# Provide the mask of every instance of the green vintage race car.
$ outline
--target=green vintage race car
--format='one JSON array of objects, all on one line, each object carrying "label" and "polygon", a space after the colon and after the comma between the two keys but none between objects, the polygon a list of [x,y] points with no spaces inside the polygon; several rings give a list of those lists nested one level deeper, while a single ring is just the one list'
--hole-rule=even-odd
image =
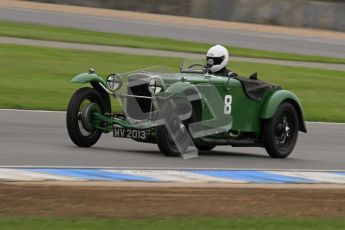
[{"label": "green vintage race car", "polygon": [[[104,80],[91,69],[86,73],[79,74],[72,79],[72,83],[90,83],[92,87],[86,87],[78,89],[71,98],[67,110],[67,127],[70,138],[79,147],[89,147],[95,144],[103,133],[112,133],[114,137],[131,138],[136,141],[151,143],[156,143],[163,154],[167,156],[181,156],[185,158],[196,156],[198,151],[209,151],[218,145],[228,145],[236,147],[247,147],[251,146],[264,147],[270,156],[276,158],[286,158],[292,151],[296,143],[299,131],[306,132],[302,109],[299,99],[292,92],[283,89],[277,85],[265,82],[257,79],[257,74],[253,74],[249,78],[220,76],[209,74],[206,67],[202,64],[186,64],[180,68],[180,72],[176,73],[165,67],[154,67],[122,74],[111,74]],[[111,96],[115,98],[116,103],[115,109],[121,108],[121,111],[113,112],[111,108],[115,103],[110,100]]]}]

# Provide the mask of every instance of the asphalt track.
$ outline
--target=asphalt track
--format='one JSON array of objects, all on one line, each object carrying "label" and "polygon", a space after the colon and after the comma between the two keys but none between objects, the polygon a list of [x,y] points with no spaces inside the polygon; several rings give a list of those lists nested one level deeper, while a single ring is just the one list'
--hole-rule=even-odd
[{"label": "asphalt track", "polygon": [[0,110],[0,165],[5,166],[79,166],[102,167],[157,168],[230,168],[267,169],[286,169],[345,170],[345,124],[317,123],[307,123],[308,134],[300,133],[299,140],[293,153],[286,159],[272,159],[266,154],[264,149],[258,148],[235,148],[228,146],[216,147],[214,151],[200,153],[198,158],[186,160],[179,158],[170,158],[162,156],[156,145],[140,143],[127,139],[112,138],[111,134],[103,135],[99,142],[92,148],[78,148],[69,139],[65,124],[65,112],[57,112],[22,111],[10,110]]},{"label": "asphalt track", "polygon": [[161,37],[211,43],[216,43],[235,46],[267,50],[288,52],[304,54],[339,57],[345,58],[345,45],[344,41],[332,39],[318,38],[294,35],[287,35],[276,33],[266,33],[240,30],[238,29],[227,30],[223,29],[216,29],[199,26],[193,26],[152,22],[141,20],[122,19],[114,17],[92,16],[77,12],[74,14],[55,12],[49,12],[41,10],[24,9],[12,7],[0,7],[0,19],[7,20],[36,23],[50,25],[77,28],[98,31],[149,36]]}]

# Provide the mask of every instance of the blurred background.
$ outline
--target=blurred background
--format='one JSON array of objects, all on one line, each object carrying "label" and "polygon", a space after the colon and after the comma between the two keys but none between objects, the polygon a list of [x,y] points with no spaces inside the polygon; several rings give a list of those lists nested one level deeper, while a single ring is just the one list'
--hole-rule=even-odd
[{"label": "blurred background", "polygon": [[249,0],[151,0],[132,1],[124,0],[30,0],[40,2],[77,5],[135,11],[192,17],[216,19],[221,20],[277,25],[299,27],[305,27],[334,30],[339,31],[345,31],[345,0]]}]

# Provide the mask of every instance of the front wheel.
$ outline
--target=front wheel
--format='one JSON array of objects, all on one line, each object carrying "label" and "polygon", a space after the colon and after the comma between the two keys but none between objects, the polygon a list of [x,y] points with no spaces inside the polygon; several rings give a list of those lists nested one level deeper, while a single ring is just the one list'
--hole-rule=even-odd
[{"label": "front wheel", "polygon": [[[188,129],[188,125],[192,122],[193,118],[192,109],[190,102],[183,98],[178,98],[173,101],[176,105],[176,108],[169,107],[170,103],[165,104],[165,107],[161,111],[161,116],[164,120],[165,125],[158,126],[156,132],[156,136],[157,144],[160,150],[165,156],[172,157],[177,157],[181,155],[188,147],[192,145]],[[186,115],[185,119],[180,120],[181,115]],[[171,136],[174,135],[174,138]],[[169,125],[169,131],[168,127]]]},{"label": "front wheel", "polygon": [[214,144],[208,143],[200,139],[196,139],[195,141],[194,139],[194,143],[196,147],[199,151],[210,151],[217,146]]},{"label": "front wheel", "polygon": [[80,89],[75,92],[71,98],[67,109],[66,122],[68,133],[73,143],[80,147],[89,147],[93,145],[98,141],[102,134],[102,130],[98,129],[96,123],[93,116],[97,113],[102,114],[105,107],[100,95],[95,89],[86,87]]},{"label": "front wheel", "polygon": [[299,123],[297,114],[296,110],[292,104],[285,102],[280,105],[275,115],[271,119],[263,120],[262,126],[263,140],[265,148],[269,155],[273,158],[286,158],[293,150],[297,140]]}]

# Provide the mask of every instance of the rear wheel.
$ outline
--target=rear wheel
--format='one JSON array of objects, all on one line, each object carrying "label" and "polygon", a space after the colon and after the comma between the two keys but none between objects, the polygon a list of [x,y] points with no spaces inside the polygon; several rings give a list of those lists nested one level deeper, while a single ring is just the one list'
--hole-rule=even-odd
[{"label": "rear wheel", "polygon": [[94,114],[98,113],[102,114],[105,108],[100,95],[94,88],[82,88],[76,91],[71,98],[67,110],[66,121],[68,133],[71,139],[74,143],[80,147],[89,147],[93,145],[98,141],[102,134],[102,130],[98,129],[96,124],[94,121]]},{"label": "rear wheel", "polygon": [[285,102],[280,105],[275,115],[271,119],[263,120],[262,129],[264,145],[266,150],[271,157],[276,158],[286,158],[293,150],[297,140],[299,123],[297,113],[293,105],[290,103]]}]

